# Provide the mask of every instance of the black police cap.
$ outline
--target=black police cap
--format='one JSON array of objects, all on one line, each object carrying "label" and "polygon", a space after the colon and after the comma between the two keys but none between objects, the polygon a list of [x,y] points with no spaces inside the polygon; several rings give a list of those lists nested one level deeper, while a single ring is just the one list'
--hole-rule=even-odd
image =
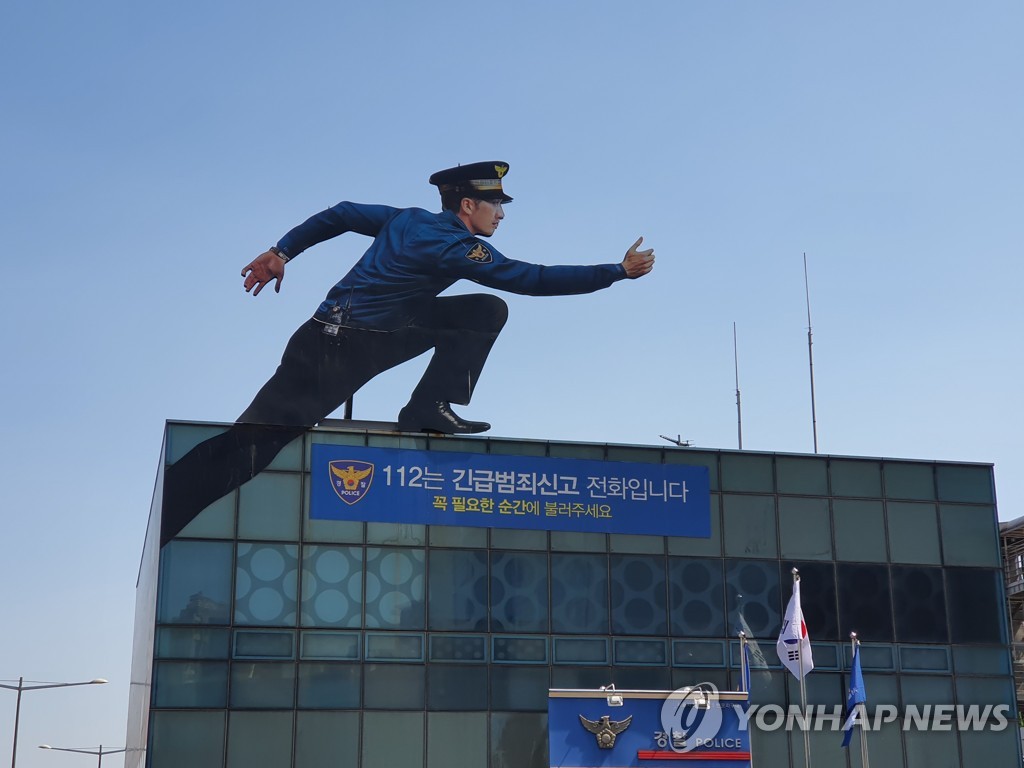
[{"label": "black police cap", "polygon": [[504,203],[511,202],[513,198],[505,194],[502,188],[502,179],[507,172],[509,167],[507,163],[500,161],[486,161],[459,166],[439,171],[430,176],[429,183],[438,187],[441,194],[454,193],[465,197],[490,200],[499,200]]}]

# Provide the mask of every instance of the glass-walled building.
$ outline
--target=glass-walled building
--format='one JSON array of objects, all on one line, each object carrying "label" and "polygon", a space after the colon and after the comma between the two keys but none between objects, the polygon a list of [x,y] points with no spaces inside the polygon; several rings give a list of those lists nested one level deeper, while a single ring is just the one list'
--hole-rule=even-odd
[{"label": "glass-walled building", "polygon": [[[803,610],[813,645],[815,669],[806,679],[808,705],[842,705],[849,681],[851,631],[859,635],[869,712],[879,705],[1004,704],[1015,700],[992,468],[985,464],[499,439],[431,437],[355,428],[357,421],[315,429],[286,447],[266,471],[208,508],[161,551],[159,544],[163,470],[224,425],[168,423],[139,578],[128,738],[127,766],[214,768],[257,766],[288,768],[542,768],[548,765],[546,720],[548,688],[617,688],[667,690],[707,681],[727,691],[740,687],[738,631],[755,640],[751,703],[799,704],[799,682],[782,667],[774,650],[795,567],[800,571]],[[528,459],[558,469],[560,460],[705,468],[710,486],[710,537],[696,537],[411,523],[395,510],[384,510],[375,521],[324,519],[310,514],[317,446],[419,451],[424,468],[452,453]],[[1015,707],[1007,729],[919,731],[890,724],[868,734],[871,762],[891,768],[1021,764]],[[752,732],[755,765],[803,766],[803,734],[779,729]],[[859,746],[840,750],[841,735],[826,727],[810,736],[815,767],[860,765]]]}]

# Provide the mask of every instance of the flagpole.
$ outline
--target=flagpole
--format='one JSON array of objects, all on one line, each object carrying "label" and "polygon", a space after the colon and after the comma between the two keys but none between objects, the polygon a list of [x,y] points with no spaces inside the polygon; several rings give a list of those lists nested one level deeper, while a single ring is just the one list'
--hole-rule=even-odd
[{"label": "flagpole", "polygon": [[818,454],[818,445],[815,400],[813,363],[811,316],[809,294],[809,282],[808,278],[806,252],[803,255],[805,278],[805,288],[807,304],[808,326],[808,347],[810,379],[810,391],[812,418],[812,426],[814,453]]},{"label": "flagpole", "polygon": [[[804,667],[804,660],[802,650],[802,643],[797,643],[797,654],[799,659],[801,707],[801,711],[804,716],[802,720],[804,725],[803,729],[803,735],[805,751],[805,768],[810,768],[810,744],[809,729],[807,720],[806,689]],[[800,581],[799,570],[794,567],[792,571],[794,585]]]},{"label": "flagpole", "polygon": [[[869,759],[865,723],[861,721],[860,726],[861,760],[862,768],[869,768]],[[850,632],[851,642],[851,648],[854,655],[856,655],[860,642],[855,632]],[[866,710],[862,708],[861,713],[866,719]],[[864,706],[859,704],[856,706]]]},{"label": "flagpole", "polygon": [[[747,653],[747,646],[748,640],[745,632],[741,629],[738,633],[740,642],[741,660],[741,686],[747,694],[747,705],[749,713],[750,700],[751,674]],[[750,753],[750,759],[748,763],[749,768],[754,768],[753,751],[753,730],[749,725],[749,717],[747,720],[748,742],[748,746]]]}]

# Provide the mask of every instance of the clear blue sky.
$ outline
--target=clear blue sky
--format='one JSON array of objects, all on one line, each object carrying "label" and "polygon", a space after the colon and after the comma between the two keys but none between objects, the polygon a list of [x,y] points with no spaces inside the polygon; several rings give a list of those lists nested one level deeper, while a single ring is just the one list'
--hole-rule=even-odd
[{"label": "clear blue sky", "polygon": [[[736,448],[732,323],[738,324],[745,449],[811,452],[803,265],[809,259],[820,448],[823,453],[994,462],[1002,518],[1024,515],[1024,454],[1020,403],[1024,210],[1024,8],[1016,0],[864,2],[669,0],[658,2],[226,2],[169,4],[11,0],[0,9],[5,51],[0,77],[0,196],[6,288],[0,307],[3,361],[2,519],[0,678],[71,680],[108,677],[111,685],[25,695],[20,767],[45,767],[90,758],[39,751],[35,746],[123,746],[136,573],[165,418],[232,421],[276,365],[286,340],[367,244],[356,234],[319,246],[290,265],[282,294],[245,295],[240,268],[304,217],[342,199],[437,208],[429,173],[451,165],[491,158],[510,162],[506,188],[515,198],[493,244],[511,257],[544,263],[616,262],[639,233],[658,251],[653,275],[591,296],[551,299],[508,297],[512,314],[466,416],[492,421],[497,436],[660,444],[659,434],[681,435],[702,447]],[[418,360],[376,380],[355,399],[357,418],[394,418],[424,363]],[[0,690],[0,756],[9,742],[15,697]]]}]

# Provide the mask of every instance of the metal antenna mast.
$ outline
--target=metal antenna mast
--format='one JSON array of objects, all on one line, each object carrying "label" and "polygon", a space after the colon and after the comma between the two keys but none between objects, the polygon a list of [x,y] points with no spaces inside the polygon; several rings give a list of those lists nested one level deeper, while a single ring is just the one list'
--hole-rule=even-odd
[{"label": "metal antenna mast", "polygon": [[818,444],[816,418],[813,360],[811,316],[809,293],[809,285],[806,252],[803,255],[805,278],[805,287],[808,322],[808,344],[811,404],[814,453],[818,454]]},{"label": "metal antenna mast", "polygon": [[735,370],[736,392],[737,417],[738,431],[738,448],[742,451],[742,425],[741,402],[741,396],[738,375],[738,352],[736,324],[735,320],[733,324],[734,338],[734,360]]}]

